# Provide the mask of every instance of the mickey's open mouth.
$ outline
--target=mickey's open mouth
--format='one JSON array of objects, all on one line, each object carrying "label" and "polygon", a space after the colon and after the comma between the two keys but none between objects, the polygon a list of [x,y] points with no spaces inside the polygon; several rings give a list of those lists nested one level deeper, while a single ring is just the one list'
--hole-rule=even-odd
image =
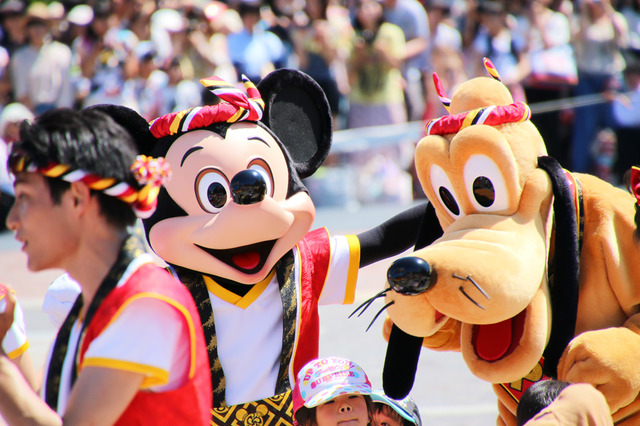
[{"label": "mickey's open mouth", "polygon": [[526,309],[514,317],[495,324],[479,325],[473,326],[473,332],[472,343],[478,357],[488,362],[497,361],[510,354],[517,348],[523,335],[526,315]]},{"label": "mickey's open mouth", "polygon": [[271,251],[277,240],[272,240],[230,249],[220,250],[207,248],[196,244],[196,246],[222,262],[246,274],[251,274],[256,273],[262,269]]}]

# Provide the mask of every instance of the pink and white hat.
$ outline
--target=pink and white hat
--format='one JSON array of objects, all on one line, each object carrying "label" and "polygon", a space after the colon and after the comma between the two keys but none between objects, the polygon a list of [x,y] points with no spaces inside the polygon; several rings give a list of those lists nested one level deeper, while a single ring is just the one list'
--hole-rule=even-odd
[{"label": "pink and white hat", "polygon": [[310,408],[315,407],[342,395],[353,394],[370,395],[372,391],[370,382],[366,374],[361,367],[348,359],[337,357],[328,357],[311,361],[304,366],[298,374],[297,381],[293,393],[293,405],[294,419],[296,411],[303,406]]}]

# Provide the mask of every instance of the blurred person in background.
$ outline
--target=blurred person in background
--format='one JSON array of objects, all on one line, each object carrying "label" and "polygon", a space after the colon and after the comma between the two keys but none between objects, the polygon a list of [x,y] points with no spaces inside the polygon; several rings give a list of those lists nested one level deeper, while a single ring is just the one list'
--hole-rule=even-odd
[{"label": "blurred person in background", "polygon": [[[348,64],[350,86],[347,128],[356,128],[407,123],[407,114],[403,93],[401,69],[405,45],[403,32],[398,26],[385,21],[381,3],[375,0],[359,0],[353,25],[355,32],[351,55]],[[358,175],[358,201],[362,203],[388,202],[405,203],[412,198],[411,177],[406,171],[409,167],[413,157],[414,141],[398,141],[396,145],[361,153],[356,160],[360,168]],[[411,159],[407,160],[407,150]]]},{"label": "blurred person in background", "polygon": [[[298,62],[298,68],[312,77],[321,87],[325,93],[330,106],[333,118],[334,130],[339,126],[338,118],[341,114],[340,107],[343,94],[339,87],[345,87],[345,81],[339,83],[339,79],[344,79],[347,74],[346,62],[349,54],[349,48],[353,32],[350,22],[343,18],[347,15],[334,10],[342,6],[334,5],[330,7],[329,0],[307,0],[305,10],[308,20],[307,25],[296,27],[292,37]],[[332,11],[334,16],[328,16]]]},{"label": "blurred person in background", "polygon": [[613,168],[613,182],[621,185],[625,173],[633,166],[640,164],[640,52],[634,53],[630,52],[626,57],[627,64],[624,73],[624,93],[613,93],[607,94],[611,102],[614,129],[617,145],[616,159]]},{"label": "blurred person in background", "polygon": [[6,230],[6,217],[14,201],[13,179],[6,167],[11,144],[19,139],[19,127],[21,122],[25,120],[32,120],[34,117],[33,113],[25,106],[19,103],[10,103],[3,108],[0,114],[0,230]]},{"label": "blurred person in background", "polygon": [[423,116],[427,95],[431,82],[430,76],[426,75],[430,68],[429,59],[430,29],[429,22],[425,8],[418,0],[382,0],[385,21],[398,26],[403,32],[405,40],[404,55],[400,58],[402,62],[401,70],[404,81],[404,94],[408,117],[409,121],[420,120]]},{"label": "blurred person in background", "polygon": [[500,74],[503,82],[509,89],[515,101],[525,101],[525,96],[522,81],[526,74],[526,69],[524,60],[525,40],[519,38],[509,25],[508,16],[503,3],[493,0],[479,2],[478,9],[480,26],[470,47],[468,59],[473,66],[472,76],[483,76],[487,74],[483,64],[482,58],[487,57],[491,60]]},{"label": "blurred person in background", "polygon": [[[571,42],[571,30],[568,18],[562,13],[551,8],[553,0],[533,0],[524,12],[526,19],[528,44],[527,55],[530,70],[524,82],[526,99],[529,104],[534,104],[540,102],[556,101],[569,96],[573,87],[577,84],[577,69],[574,51]],[[568,158],[569,132],[563,132],[562,110],[534,113],[531,119],[538,129],[545,142],[549,155],[555,158],[562,166],[567,166],[569,162]]]},{"label": "blurred person in background", "polygon": [[24,2],[20,0],[4,0],[0,5],[0,26],[1,30],[0,37],[0,46],[6,49],[10,56],[19,48],[26,44],[26,29],[24,23],[24,17],[26,10],[26,6]]},{"label": "blurred person in background", "polygon": [[[453,0],[428,0],[426,4],[431,32],[430,38],[431,42],[430,56],[433,72],[437,73],[443,85],[449,91],[453,92],[458,85],[467,79],[464,66],[462,36],[452,15]],[[429,90],[424,118],[426,120],[448,114],[434,90]],[[427,82],[432,85],[432,79],[428,78]]]},{"label": "blurred person in background", "polygon": [[[578,71],[578,82],[573,96],[580,96],[600,94],[611,89],[620,89],[622,85],[622,72],[625,66],[622,50],[628,45],[629,36],[626,21],[623,15],[614,10],[609,0],[580,0],[576,5],[578,9],[573,24],[573,43],[576,55]],[[572,137],[570,149],[570,170],[577,172],[589,172],[593,170],[594,160],[591,155],[590,147],[599,130],[612,124],[607,102],[575,107]]]},{"label": "blurred person in background", "polygon": [[65,8],[63,4],[57,1],[51,1],[47,6],[49,14],[50,24],[50,32],[53,39],[62,43],[64,43],[63,39],[62,41],[63,34],[67,24],[65,20],[66,14]]},{"label": "blurred person in background", "polygon": [[262,5],[259,1],[249,0],[239,2],[237,10],[242,22],[243,26],[241,31],[232,33],[227,36],[227,49],[237,73],[236,81],[240,81],[242,75],[246,75],[254,84],[258,84],[264,76],[275,69],[283,67],[286,63],[286,50],[279,37],[265,28],[265,24],[261,18],[261,9]]},{"label": "blurred person in background", "polygon": [[242,31],[242,22],[238,13],[235,9],[228,7],[225,3],[215,0],[208,3],[204,9],[205,16],[209,23],[211,29],[208,43],[211,62],[215,65],[215,71],[213,75],[220,77],[225,81],[233,81],[237,78],[235,69],[232,63],[228,50],[227,38],[229,34]]},{"label": "blurred person in background", "polygon": [[33,2],[26,11],[25,21],[28,44],[18,50],[12,55],[10,64],[11,70],[11,79],[15,99],[29,108],[37,115],[54,108],[61,107],[72,107],[74,99],[70,76],[71,64],[71,51],[69,47],[52,39],[49,29],[49,11],[46,4],[39,2]]},{"label": "blurred person in background", "polygon": [[126,106],[135,110],[148,121],[150,121],[160,116],[163,104],[162,86],[156,83],[158,79],[154,74],[159,73],[165,74],[158,69],[155,50],[151,41],[146,40],[138,43],[134,51],[135,55],[135,60],[130,69],[130,73],[124,84],[122,98],[123,100],[122,105]]},{"label": "blurred person in background", "polygon": [[396,25],[385,21],[382,4],[375,0],[359,0],[353,26],[355,32],[347,67],[349,74],[350,89],[347,128],[355,128],[369,126],[402,123],[408,121],[404,102],[401,69],[405,51],[405,42],[402,30]]},{"label": "blurred person in background", "polygon": [[[121,90],[124,79],[124,62],[121,56],[127,56],[117,50],[124,45],[119,44],[119,40],[114,36],[115,32],[109,36],[111,9],[110,2],[98,2],[92,7],[93,15],[85,32],[74,40],[72,47],[75,68],[79,73],[74,76],[76,84],[76,100],[78,106],[85,106],[105,102],[120,103]],[[88,20],[88,13],[86,12],[85,21]]]},{"label": "blurred person in background", "polygon": [[629,32],[629,49],[640,52],[640,0],[624,0],[619,2],[620,6],[619,10],[626,20]]}]

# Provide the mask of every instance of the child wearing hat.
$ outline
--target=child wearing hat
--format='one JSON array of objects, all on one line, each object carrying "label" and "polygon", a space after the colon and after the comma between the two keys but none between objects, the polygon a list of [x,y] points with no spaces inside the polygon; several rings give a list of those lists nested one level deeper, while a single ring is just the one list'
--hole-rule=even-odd
[{"label": "child wearing hat", "polygon": [[294,424],[301,426],[336,426],[342,422],[351,421],[354,426],[373,425],[373,404],[371,396],[372,390],[370,382],[366,374],[361,367],[348,359],[337,357],[329,357],[313,360],[306,364],[299,372],[293,394],[293,410]]},{"label": "child wearing hat", "polygon": [[421,417],[417,406],[411,397],[408,396],[401,400],[396,400],[389,397],[381,389],[372,391],[371,397],[373,401],[373,422],[374,426],[388,425],[389,426],[422,426]]}]

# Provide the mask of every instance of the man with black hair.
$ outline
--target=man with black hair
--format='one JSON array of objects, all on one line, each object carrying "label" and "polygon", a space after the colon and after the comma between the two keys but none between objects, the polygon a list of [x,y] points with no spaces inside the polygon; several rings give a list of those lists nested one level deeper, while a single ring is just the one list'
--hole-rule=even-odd
[{"label": "man with black hair", "polygon": [[[20,132],[20,140],[13,145],[9,160],[10,169],[15,176],[16,201],[9,214],[6,226],[15,233],[27,256],[29,270],[36,271],[53,268],[64,269],[83,288],[58,333],[46,361],[41,400],[0,349],[0,413],[9,423],[64,424],[209,424],[211,399],[208,359],[197,311],[188,291],[146,253],[139,238],[127,231],[137,217],[150,215],[155,207],[158,188],[170,172],[163,160],[138,155],[131,136],[108,116],[96,110],[57,109],[46,112],[31,123],[23,123]],[[0,315],[0,340],[13,322],[14,296],[7,292],[7,310]]]},{"label": "man with black hair", "polygon": [[517,408],[517,426],[560,426],[564,425],[581,426],[604,426],[613,425],[609,407],[602,393],[593,386],[586,383],[573,383],[551,379],[536,382],[524,392]]}]

